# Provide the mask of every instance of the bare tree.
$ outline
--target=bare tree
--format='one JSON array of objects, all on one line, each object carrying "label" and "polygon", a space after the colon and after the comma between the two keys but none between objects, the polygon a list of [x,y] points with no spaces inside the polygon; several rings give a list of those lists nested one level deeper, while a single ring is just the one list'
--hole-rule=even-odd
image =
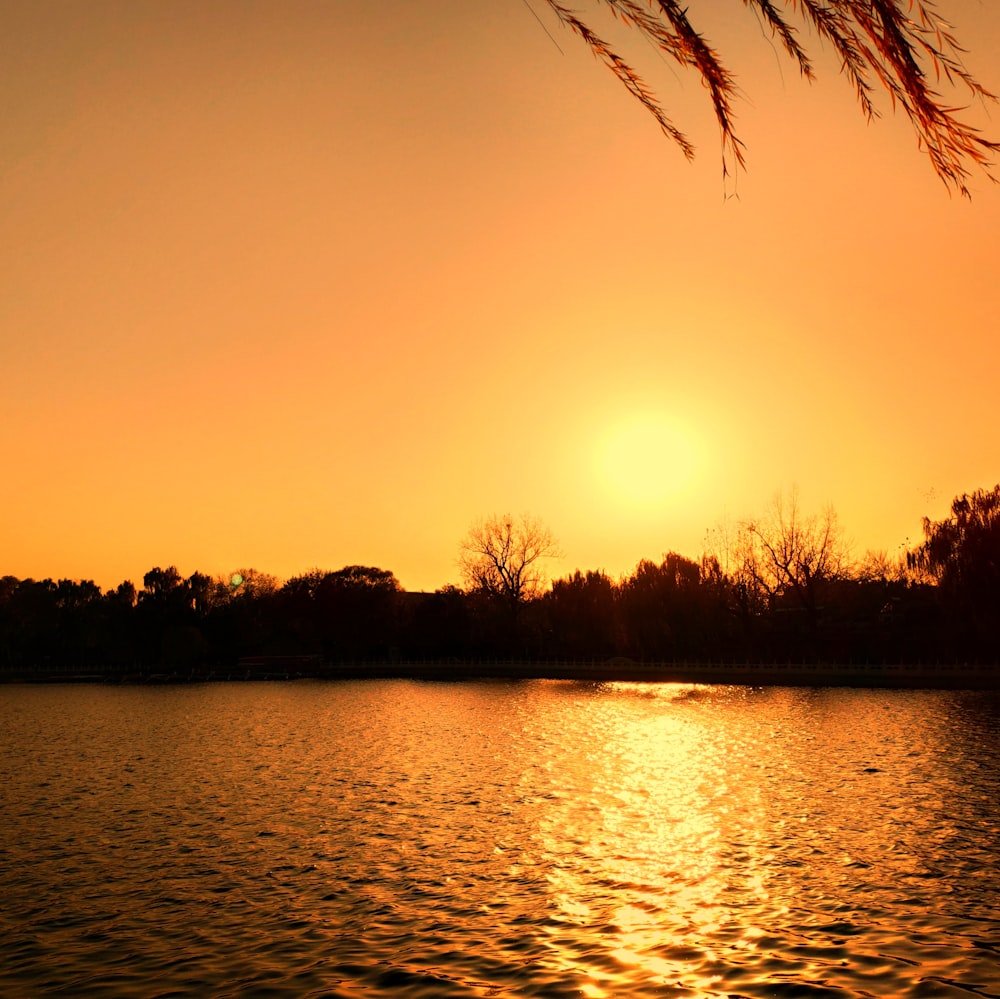
[{"label": "bare tree", "polygon": [[560,552],[551,531],[537,518],[525,515],[516,518],[505,514],[492,516],[473,525],[461,543],[458,563],[463,581],[467,586],[501,600],[515,611],[527,600],[539,595],[546,578],[543,565],[545,559],[559,557]]},{"label": "bare tree", "polygon": [[826,584],[850,573],[851,567],[850,547],[845,539],[835,511],[829,506],[819,515],[804,515],[799,506],[797,490],[793,489],[786,500],[779,492],[762,517],[744,522],[741,526],[742,542],[741,549],[745,562],[745,570],[771,598],[788,595],[806,612],[812,625],[816,624],[822,591]]},{"label": "bare tree", "polygon": [[[981,137],[974,127],[957,118],[956,108],[935,89],[943,81],[967,91],[971,97],[987,101],[997,100],[965,67],[959,46],[933,0],[741,0],[770,31],[807,80],[815,77],[812,63],[798,36],[802,23],[835,51],[866,118],[878,117],[875,95],[879,89],[887,93],[893,108],[900,107],[910,119],[921,148],[929,155],[933,168],[949,188],[968,196],[966,181],[972,166],[989,171],[1000,144]],[[692,26],[687,5],[674,0],[594,0],[650,43],[657,52],[698,73],[708,91],[721,132],[724,173],[744,165],[744,148],[734,129],[735,79],[703,35]],[[570,27],[654,117],[665,134],[678,144],[688,159],[695,153],[692,145],[665,112],[658,99],[638,73],[591,25],[558,0],[545,0],[560,21]]]},{"label": "bare tree", "polygon": [[733,524],[726,518],[706,535],[706,551],[702,556],[703,579],[712,580],[717,588],[725,590],[734,612],[747,627],[751,620],[764,612],[769,606],[771,595],[762,569],[759,549],[744,523]]},{"label": "bare tree", "polygon": [[893,583],[905,584],[912,578],[907,567],[905,555],[892,556],[885,550],[874,550],[868,549],[854,567],[853,575],[856,580],[862,583],[880,583],[884,584]]}]

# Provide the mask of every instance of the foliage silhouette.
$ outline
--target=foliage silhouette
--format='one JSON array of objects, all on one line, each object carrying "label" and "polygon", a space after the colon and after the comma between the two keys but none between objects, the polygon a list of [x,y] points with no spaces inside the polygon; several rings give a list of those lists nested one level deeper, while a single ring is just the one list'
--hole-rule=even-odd
[{"label": "foliage silhouette", "polygon": [[923,525],[925,540],[909,557],[910,566],[927,571],[938,584],[938,590],[946,609],[955,620],[955,630],[977,646],[969,651],[978,652],[979,647],[994,645],[1000,634],[1000,484],[989,490],[982,489],[954,498],[950,516],[937,522],[925,518]]},{"label": "foliage silhouette", "polygon": [[567,578],[554,580],[550,591],[546,595],[548,623],[553,633],[558,636],[558,653],[572,657],[600,657],[616,655],[620,646],[619,621],[617,604],[618,589],[614,581],[603,572],[588,571],[584,574],[578,570]]},{"label": "foliage silhouette", "polygon": [[[805,78],[814,79],[814,65],[799,38],[799,27],[806,26],[833,49],[867,119],[877,117],[876,92],[881,89],[907,115],[937,174],[949,188],[969,196],[967,182],[972,166],[989,171],[1000,144],[982,137],[975,128],[959,119],[954,108],[934,88],[942,81],[964,89],[971,96],[988,102],[997,100],[965,67],[960,46],[932,0],[742,0],[774,36]],[[738,88],[734,77],[702,33],[697,30],[688,9],[675,0],[598,0],[598,5],[634,30],[661,55],[697,72],[708,92],[721,133],[724,173],[744,166],[744,147],[735,130],[734,107]],[[545,0],[558,19],[572,29],[654,117],[665,134],[691,159],[695,148],[668,115],[637,71],[586,21],[559,0]]]},{"label": "foliage silhouette", "polygon": [[304,652],[320,651],[331,662],[387,656],[394,645],[395,624],[400,586],[394,575],[389,571],[373,567],[353,565],[336,571],[313,570],[306,574],[289,580],[278,595],[296,650]]}]

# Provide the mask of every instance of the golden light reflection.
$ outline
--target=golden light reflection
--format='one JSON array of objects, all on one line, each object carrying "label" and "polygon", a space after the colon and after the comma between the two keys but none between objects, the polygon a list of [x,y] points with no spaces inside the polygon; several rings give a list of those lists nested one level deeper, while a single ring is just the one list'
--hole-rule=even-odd
[{"label": "golden light reflection", "polygon": [[[646,712],[624,711],[618,698],[593,699],[586,719],[592,747],[583,760],[552,762],[554,778],[566,764],[574,770],[569,778],[578,791],[537,814],[538,857],[547,860],[550,897],[563,923],[574,926],[573,941],[579,941],[582,928],[594,944],[581,968],[580,954],[561,951],[562,930],[556,925],[550,935],[553,962],[590,978],[589,996],[614,995],[619,975],[634,976],[637,969],[652,982],[704,989],[716,987],[734,955],[754,953],[759,933],[749,914],[767,900],[763,807],[755,787],[744,779],[750,747],[729,744],[709,715],[698,710],[699,688],[679,684],[633,690],[626,684],[615,684],[616,691],[649,701]],[[726,941],[716,949],[707,948],[705,940]],[[574,853],[566,854],[567,842],[577,845]]]}]

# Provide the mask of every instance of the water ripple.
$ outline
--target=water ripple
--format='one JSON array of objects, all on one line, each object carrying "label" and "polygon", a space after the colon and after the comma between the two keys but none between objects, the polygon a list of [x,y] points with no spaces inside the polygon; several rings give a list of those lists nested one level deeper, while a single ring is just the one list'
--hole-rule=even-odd
[{"label": "water ripple", "polygon": [[0,840],[0,993],[96,996],[540,996],[609,997],[1000,996],[1000,706],[994,696],[956,692],[810,690],[555,683],[308,683],[143,689],[5,687],[0,705],[0,775],[4,806]]}]

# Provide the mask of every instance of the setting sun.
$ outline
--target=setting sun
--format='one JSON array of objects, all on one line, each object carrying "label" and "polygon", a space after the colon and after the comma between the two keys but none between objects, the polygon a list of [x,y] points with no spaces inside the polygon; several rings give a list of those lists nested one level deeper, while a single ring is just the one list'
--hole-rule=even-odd
[{"label": "setting sun", "polygon": [[605,488],[617,501],[636,508],[660,507],[675,501],[693,486],[702,467],[703,459],[699,442],[692,431],[664,414],[646,413],[633,416],[612,426],[600,442],[598,450],[597,472]]},{"label": "setting sun", "polygon": [[[799,482],[810,507],[833,505],[860,551],[905,549],[953,495],[997,481],[1000,423],[995,419],[1000,188],[974,172],[970,200],[950,197],[919,151],[905,114],[867,124],[833,49],[813,51],[817,86],[809,86],[729,4],[698,3],[706,32],[754,100],[737,102],[748,167],[723,176],[717,123],[696,76],[675,75],[632,30],[607,20],[599,33],[641,74],[700,153],[692,165],[547,4],[522,4],[297,4],[97,4],[0,4],[0,34],[8,44],[0,164],[6,254],[0,267],[0,464],[10,484],[0,502],[6,532],[1,577],[86,579],[107,590],[165,565],[230,580],[237,567],[289,579],[314,567],[370,566],[390,570],[409,592],[456,584],[456,544],[469,522],[505,510],[541,517],[565,552],[550,576],[598,567],[615,577],[668,550],[699,558],[707,531],[722,518],[754,516],[775,492]],[[999,85],[1000,5],[947,2],[956,37],[970,40],[969,69],[993,92]],[[962,117],[994,136],[987,109],[971,102]]]},{"label": "setting sun", "polygon": [[1000,680],[1000,0],[434,0],[0,0],[0,471],[0,899],[0,995],[77,994],[548,997],[1000,995]]}]

